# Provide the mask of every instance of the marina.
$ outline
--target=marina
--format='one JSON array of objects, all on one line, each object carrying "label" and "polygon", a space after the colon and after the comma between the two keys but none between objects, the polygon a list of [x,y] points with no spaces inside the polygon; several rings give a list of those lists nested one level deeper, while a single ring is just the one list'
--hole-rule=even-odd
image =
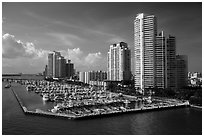
[{"label": "marina", "polygon": [[[142,112],[157,110],[169,109],[173,108],[186,107],[190,105],[187,101],[183,101],[172,99],[152,98],[148,97],[141,99],[141,98],[125,96],[121,95],[122,94],[111,93],[107,91],[105,92],[100,91],[100,93],[95,91],[94,97],[97,96],[97,101],[88,99],[90,100],[83,99],[85,100],[80,101],[84,96],[83,92],[79,87],[75,86],[79,91],[78,94],[76,89],[74,88],[73,87],[72,91],[76,91],[75,93],[76,97],[71,97],[76,98],[75,100],[69,97],[69,99],[63,99],[68,97],[59,93],[56,95],[61,96],[61,99],[54,100],[53,103],[54,104],[52,109],[42,110],[40,108],[32,109],[34,110],[29,110],[23,102],[18,96],[18,93],[15,92],[15,88],[11,87],[14,94],[20,105],[22,109],[25,114],[35,115],[61,117],[69,119],[75,119],[91,117],[110,115],[121,114],[121,113]],[[47,93],[42,95],[42,100],[46,102],[48,102],[48,100],[52,102],[49,97],[50,97],[48,91],[45,92]],[[29,92],[33,92],[36,94],[40,94],[33,91],[35,90],[31,91],[29,87],[36,87],[30,83],[29,84],[25,84],[26,92],[31,93]],[[26,81],[19,80],[14,81],[19,84],[21,81],[21,83]],[[64,94],[68,95],[69,91],[62,94]],[[132,105],[134,104],[139,104],[138,106]],[[55,94],[54,93],[54,98],[56,98]],[[87,90],[87,92],[92,92]],[[44,99],[45,97],[46,95],[46,100]],[[44,81],[39,81],[42,82],[46,82]],[[77,95],[81,94],[81,96]]]},{"label": "marina", "polygon": [[[116,113],[104,115],[98,115],[75,119],[69,119],[66,117],[50,115],[46,115],[33,113],[24,113],[11,89],[13,88],[16,93],[21,101],[29,111],[35,112],[37,107],[44,111],[48,109],[45,108],[51,109],[54,102],[46,102],[44,105],[43,102],[42,97],[37,94],[30,92],[24,91],[24,87],[20,88],[16,86],[12,82],[12,88],[3,88],[7,83],[3,81],[2,91],[3,89],[3,97],[2,95],[3,103],[3,112],[2,116],[3,122],[3,134],[30,134],[35,135],[39,134],[44,135],[53,135],[76,134],[121,134],[125,135],[130,134],[166,134],[170,132],[173,134],[201,134],[202,126],[202,121],[200,120],[202,117],[202,113],[201,109],[197,109],[192,107],[176,107],[150,110],[140,111],[134,111],[123,113]],[[34,105],[36,104],[40,104],[44,107],[38,107],[41,105]],[[186,121],[187,122],[184,126],[182,123]],[[154,126],[154,129],[148,128]],[[56,123],[54,124],[46,124],[48,123]],[[141,128],[142,127],[148,127],[146,128]],[[171,123],[170,125],[167,123]],[[191,130],[187,130],[190,128]]]}]

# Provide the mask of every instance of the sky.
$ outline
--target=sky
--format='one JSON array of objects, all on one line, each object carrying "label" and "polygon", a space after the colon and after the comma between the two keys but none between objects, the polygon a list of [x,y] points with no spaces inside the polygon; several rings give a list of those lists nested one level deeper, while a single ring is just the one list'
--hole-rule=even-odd
[{"label": "sky", "polygon": [[82,3],[65,2],[53,3],[55,2],[36,3],[30,2],[26,3],[20,2],[2,2],[2,73],[27,73],[27,74],[43,72],[44,68],[47,63],[47,54],[52,51],[60,51],[63,56],[67,59],[71,59],[74,64],[77,71],[101,70],[107,70],[107,54],[110,45],[121,41],[126,42],[131,50],[132,66],[134,61],[134,20],[137,14],[140,13],[154,14],[157,18],[157,23],[158,33],[164,31],[165,36],[172,35],[176,37],[176,43],[177,55],[188,55],[188,71],[197,72],[202,72],[202,2],[194,2],[170,3],[166,2],[162,3],[158,2],[146,2],[142,3],[136,2],[102,2],[90,3],[86,2]]}]

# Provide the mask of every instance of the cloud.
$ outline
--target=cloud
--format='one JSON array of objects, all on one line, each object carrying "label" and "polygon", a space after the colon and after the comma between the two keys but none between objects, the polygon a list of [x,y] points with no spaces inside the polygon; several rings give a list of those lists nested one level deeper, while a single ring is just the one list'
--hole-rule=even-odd
[{"label": "cloud", "polygon": [[107,41],[107,42],[112,43],[126,42],[124,41],[126,40],[121,37],[117,36],[116,36],[114,36]]},{"label": "cloud", "polygon": [[2,46],[2,57],[5,58],[12,58],[10,59],[15,58],[23,57],[32,58],[36,58],[43,57],[47,52],[47,51],[40,49],[36,49],[34,44],[32,42],[28,42],[24,43],[22,41],[18,40],[16,40],[14,35],[11,35],[7,33],[3,35],[2,42],[3,43]]},{"label": "cloud", "polygon": [[70,47],[74,47],[74,44],[79,41],[83,41],[85,40],[75,35],[67,33],[48,33],[46,34],[55,38],[62,44]]},{"label": "cloud", "polygon": [[87,62],[89,64],[93,64],[100,60],[102,57],[101,56],[101,52],[97,52],[99,53],[89,53],[85,58],[85,62]]},{"label": "cloud", "polygon": [[19,72],[26,73],[38,73],[43,71],[45,63],[46,65],[47,63],[47,54],[49,51],[41,49],[37,49],[33,43],[31,42],[23,42],[20,40],[16,40],[15,36],[7,33],[8,34],[4,34],[2,38],[2,72],[5,73],[21,73]]},{"label": "cloud", "polygon": [[77,69],[85,70],[89,68],[89,69],[93,69],[93,67],[96,67],[101,65],[101,62],[103,59],[101,52],[93,53],[89,53],[87,54],[83,52],[80,48],[72,48],[74,49],[69,49],[66,51],[61,51],[61,54],[66,58],[71,60],[75,65]]}]

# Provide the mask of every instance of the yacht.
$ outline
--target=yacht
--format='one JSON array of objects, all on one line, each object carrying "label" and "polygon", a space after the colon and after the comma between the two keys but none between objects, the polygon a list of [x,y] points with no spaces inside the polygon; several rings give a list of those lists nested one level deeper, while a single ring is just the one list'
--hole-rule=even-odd
[{"label": "yacht", "polygon": [[44,101],[48,101],[49,99],[49,97],[46,93],[44,96],[43,94],[43,99]]},{"label": "yacht", "polygon": [[6,84],[5,87],[6,88],[10,88],[12,86],[10,84]]},{"label": "yacht", "polygon": [[128,100],[125,100],[124,103],[132,103]]}]

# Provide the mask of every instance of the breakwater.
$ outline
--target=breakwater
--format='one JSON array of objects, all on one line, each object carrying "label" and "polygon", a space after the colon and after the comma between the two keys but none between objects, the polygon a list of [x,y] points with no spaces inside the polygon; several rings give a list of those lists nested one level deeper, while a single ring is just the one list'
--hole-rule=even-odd
[{"label": "breakwater", "polygon": [[102,113],[96,114],[89,114],[75,117],[79,119],[80,117],[80,119],[82,118],[86,118],[90,117],[90,118],[94,116],[101,117],[101,116],[110,115],[120,114],[129,113],[134,113],[138,112],[138,113],[142,112],[155,111],[169,109],[178,108],[185,107],[189,107],[189,105],[187,104],[180,104],[176,105],[165,106],[153,107],[148,107],[148,108],[146,107],[131,109],[122,110],[118,111],[114,111]]},{"label": "breakwater", "polygon": [[11,88],[12,91],[18,102],[24,113],[28,112],[27,111],[27,109],[20,99],[15,91]]},{"label": "breakwater", "polygon": [[202,109],[202,106],[199,106],[193,105],[191,103],[190,107],[201,109]]},{"label": "breakwater", "polygon": [[89,118],[99,116],[111,115],[124,113],[139,112],[144,112],[156,110],[170,109],[172,108],[185,107],[190,105],[186,103],[182,103],[174,105],[158,106],[142,107],[141,108],[129,109],[115,111],[111,111],[99,113],[91,114],[75,115],[69,114],[57,113],[53,113],[48,111],[44,111],[39,109],[37,109],[34,111],[32,111],[28,110],[21,100],[18,96],[16,92],[12,89],[11,89],[17,100],[20,106],[25,114],[35,115],[44,116],[59,117],[69,119],[74,119]]}]

